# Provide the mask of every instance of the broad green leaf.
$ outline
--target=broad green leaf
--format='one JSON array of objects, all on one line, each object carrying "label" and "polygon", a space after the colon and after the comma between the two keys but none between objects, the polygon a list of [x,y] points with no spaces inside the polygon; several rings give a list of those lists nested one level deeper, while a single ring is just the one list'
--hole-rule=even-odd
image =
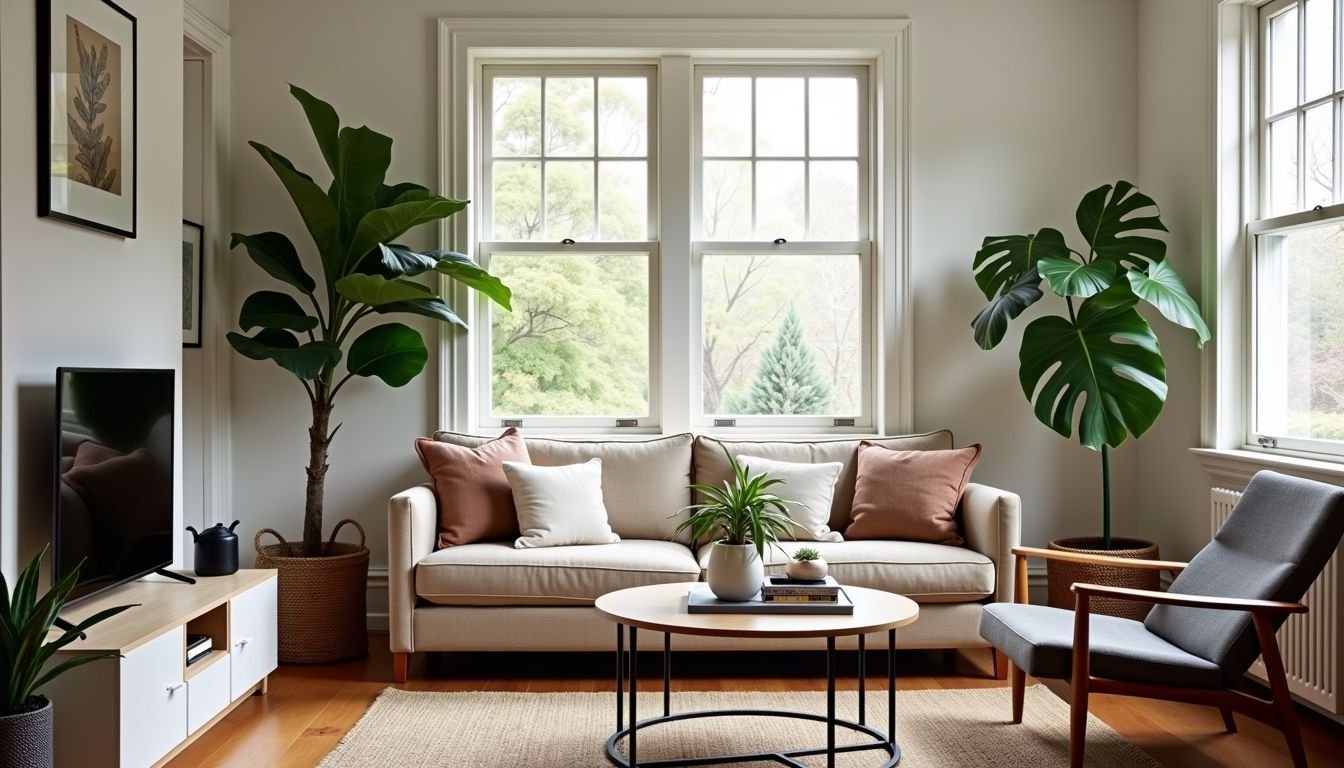
[{"label": "broad green leaf", "polygon": [[233,234],[230,249],[243,245],[252,260],[271,276],[288,284],[306,294],[312,294],[316,287],[314,279],[304,270],[296,249],[287,236],[277,232],[265,232],[254,235]]},{"label": "broad green leaf", "polygon": [[384,186],[384,178],[391,161],[392,139],[365,126],[359,128],[343,127],[339,133],[339,160],[330,191],[340,214],[343,240],[349,241],[356,227],[366,214],[375,209],[377,195]]},{"label": "broad green leaf", "polygon": [[370,328],[353,341],[350,347],[346,362],[347,368],[351,374],[362,376],[376,376],[392,387],[404,386],[417,376],[423,369],[428,358],[428,351],[419,333],[401,323],[390,323]]},{"label": "broad green leaf", "polygon": [[1082,302],[1076,324],[1058,315],[1039,318],[1027,326],[1021,346],[1019,380],[1026,397],[1034,403],[1035,417],[1061,435],[1070,438],[1076,421],[1081,444],[1098,451],[1103,445],[1118,446],[1130,435],[1141,436],[1159,416],[1166,398],[1165,368],[1155,334],[1134,308],[1138,300],[1125,281],[1118,281],[1110,288]]},{"label": "broad green leaf", "polygon": [[322,341],[315,341],[300,345],[297,338],[287,331],[271,329],[263,329],[250,338],[235,332],[229,332],[226,337],[235,350],[246,357],[256,360],[271,360],[297,377],[306,380],[315,378],[325,367],[336,364],[341,359],[341,351],[334,343]]},{"label": "broad green leaf", "polygon": [[1036,269],[1031,269],[1019,277],[1017,281],[1008,286],[976,315],[971,324],[976,342],[983,349],[991,349],[999,344],[1006,332],[1009,320],[1014,319],[1043,296],[1039,286],[1041,279]]},{"label": "broad green leaf", "polygon": [[336,175],[339,164],[339,118],[334,108],[328,103],[314,96],[303,88],[290,84],[291,95],[299,102],[307,118],[315,139],[331,173]]},{"label": "broad green leaf", "polygon": [[1045,257],[1069,258],[1069,251],[1061,232],[1051,228],[1044,228],[1034,235],[991,236],[985,238],[973,261],[975,279],[986,299],[993,299],[1001,293],[1006,285],[1011,285],[1036,265],[1039,259]]},{"label": "broad green leaf", "polygon": [[1160,221],[1158,208],[1152,198],[1140,192],[1129,182],[1119,181],[1114,185],[1104,185],[1085,194],[1076,211],[1077,224],[1085,239],[1098,257],[1114,262],[1122,268],[1146,269],[1150,264],[1165,259],[1166,243],[1152,236],[1153,232],[1166,232],[1167,228]]},{"label": "broad green leaf", "polygon": [[342,252],[336,207],[326,193],[307,175],[297,170],[289,160],[262,144],[255,142],[248,142],[272,168],[289,193],[321,255],[326,271],[330,274],[341,265]]},{"label": "broad green leaf", "polygon": [[435,296],[433,290],[421,284],[403,280],[389,280],[379,275],[370,275],[354,273],[339,280],[334,284],[338,293],[348,299],[375,307],[396,302]]},{"label": "broad green leaf", "polygon": [[1046,257],[1039,260],[1037,267],[1039,273],[1048,283],[1052,291],[1057,295],[1087,298],[1103,291],[1111,285],[1116,275],[1116,266],[1112,261],[1096,260],[1089,264],[1084,264],[1069,258]]},{"label": "broad green leaf", "polygon": [[431,318],[466,328],[467,324],[445,303],[440,298],[423,298],[394,302],[376,307],[376,311],[381,314],[402,313],[413,314]]},{"label": "broad green leaf", "polygon": [[447,251],[437,251],[426,254],[438,258],[435,270],[475,290],[491,299],[505,309],[511,311],[511,290],[500,280],[486,271],[465,255]]},{"label": "broad green leaf", "polygon": [[348,251],[345,263],[350,267],[358,263],[379,244],[393,243],[404,233],[416,226],[445,218],[465,209],[467,202],[432,196],[427,198],[396,203],[390,206],[369,211],[359,223]]},{"label": "broad green leaf", "polygon": [[430,253],[421,253],[413,251],[403,246],[380,244],[369,253],[357,268],[360,273],[381,275],[386,278],[409,277],[419,275],[434,268],[439,261]]},{"label": "broad green leaf", "polygon": [[429,190],[424,186],[410,182],[403,182],[391,186],[383,185],[375,197],[375,205],[379,208],[385,208],[399,202],[408,202],[414,199],[424,199],[431,196]]},{"label": "broad green leaf", "polygon": [[308,315],[294,298],[287,294],[269,291],[261,291],[252,294],[244,301],[240,311],[239,324],[244,331],[250,331],[256,327],[304,332],[314,329],[318,324],[318,319]]},{"label": "broad green leaf", "polygon": [[1128,272],[1128,279],[1134,293],[1141,299],[1155,307],[1167,319],[1183,327],[1193,330],[1197,337],[1197,344],[1201,349],[1210,337],[1210,330],[1201,315],[1198,305],[1188,292],[1176,271],[1164,260],[1151,265],[1146,274],[1136,270]]}]

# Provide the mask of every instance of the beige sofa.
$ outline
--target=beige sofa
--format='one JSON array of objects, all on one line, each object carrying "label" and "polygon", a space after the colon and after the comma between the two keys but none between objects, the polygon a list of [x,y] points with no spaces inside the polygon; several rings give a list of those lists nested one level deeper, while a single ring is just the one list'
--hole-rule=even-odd
[{"label": "beige sofa", "polygon": [[[608,591],[646,584],[701,581],[707,552],[697,553],[689,542],[671,540],[691,496],[688,483],[717,480],[727,463],[721,449],[785,461],[843,461],[831,515],[831,528],[844,531],[854,493],[858,439],[796,441],[722,440],[685,434],[644,441],[527,438],[528,451],[534,465],[566,465],[597,457],[603,460],[603,492],[612,530],[622,538],[617,544],[515,550],[511,542],[475,543],[436,550],[439,508],[431,484],[400,492],[389,501],[389,630],[397,678],[404,680],[409,654],[419,651],[596,651],[614,648],[614,627],[591,608],[595,599]],[[1020,538],[1020,500],[1017,494],[969,483],[961,501],[959,520],[965,547],[905,541],[808,542],[821,552],[839,582],[902,593],[922,604],[920,620],[896,634],[900,648],[988,648],[977,632],[983,603],[1012,600],[1014,574],[1010,552]],[[873,440],[893,449],[924,450],[953,448],[950,431]],[[683,636],[673,640],[677,649],[733,650],[733,639]],[[439,432],[434,438],[474,448],[488,438]],[[772,646],[753,643],[752,650],[805,648],[807,641],[783,640]],[[781,572],[786,556],[776,551],[767,561],[768,572]]]}]

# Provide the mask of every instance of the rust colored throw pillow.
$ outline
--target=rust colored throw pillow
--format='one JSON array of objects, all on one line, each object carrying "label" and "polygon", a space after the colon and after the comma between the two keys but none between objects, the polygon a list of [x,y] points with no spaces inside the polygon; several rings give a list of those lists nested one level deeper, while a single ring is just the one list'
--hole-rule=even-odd
[{"label": "rust colored throw pillow", "polygon": [[421,437],[415,441],[416,450],[432,479],[438,502],[440,519],[439,548],[481,541],[499,541],[512,539],[519,535],[518,525],[512,491],[503,469],[503,462],[510,461],[531,464],[523,437],[516,428],[509,428],[497,438],[472,449]]},{"label": "rust colored throw pillow", "polygon": [[858,450],[856,487],[851,516],[852,521],[843,533],[846,540],[910,540],[952,545],[963,545],[963,539],[958,532],[955,516],[962,493],[981,454],[981,444],[950,450],[902,451],[888,449],[863,441]]}]

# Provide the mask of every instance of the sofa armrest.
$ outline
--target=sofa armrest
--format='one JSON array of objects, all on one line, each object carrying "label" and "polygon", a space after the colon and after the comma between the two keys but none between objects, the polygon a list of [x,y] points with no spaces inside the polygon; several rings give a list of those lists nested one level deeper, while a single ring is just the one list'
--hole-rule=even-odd
[{"label": "sofa armrest", "polygon": [[966,546],[989,557],[995,564],[996,578],[994,599],[998,602],[1012,602],[1015,594],[1015,573],[1012,549],[1021,543],[1021,501],[1017,494],[970,482],[966,487],[962,499],[962,515]]},{"label": "sofa armrest", "polygon": [[437,501],[431,485],[425,484],[405,490],[392,497],[388,505],[388,547],[389,630],[391,651],[395,653],[413,653],[412,616],[417,600],[415,584],[415,568],[419,561],[433,552],[438,532],[438,516]]}]

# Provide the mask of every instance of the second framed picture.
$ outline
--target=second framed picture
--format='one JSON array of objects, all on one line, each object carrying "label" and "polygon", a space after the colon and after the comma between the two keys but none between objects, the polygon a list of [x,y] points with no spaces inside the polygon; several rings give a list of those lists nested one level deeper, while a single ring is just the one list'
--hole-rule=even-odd
[{"label": "second framed picture", "polygon": [[39,117],[38,156],[38,214],[129,238],[136,237],[137,131],[137,59],[136,18],[109,0],[37,0],[38,18],[37,108]]},{"label": "second framed picture", "polygon": [[202,297],[204,285],[204,230],[202,225],[183,219],[182,246],[182,320],[183,347],[201,347],[202,331]]}]

